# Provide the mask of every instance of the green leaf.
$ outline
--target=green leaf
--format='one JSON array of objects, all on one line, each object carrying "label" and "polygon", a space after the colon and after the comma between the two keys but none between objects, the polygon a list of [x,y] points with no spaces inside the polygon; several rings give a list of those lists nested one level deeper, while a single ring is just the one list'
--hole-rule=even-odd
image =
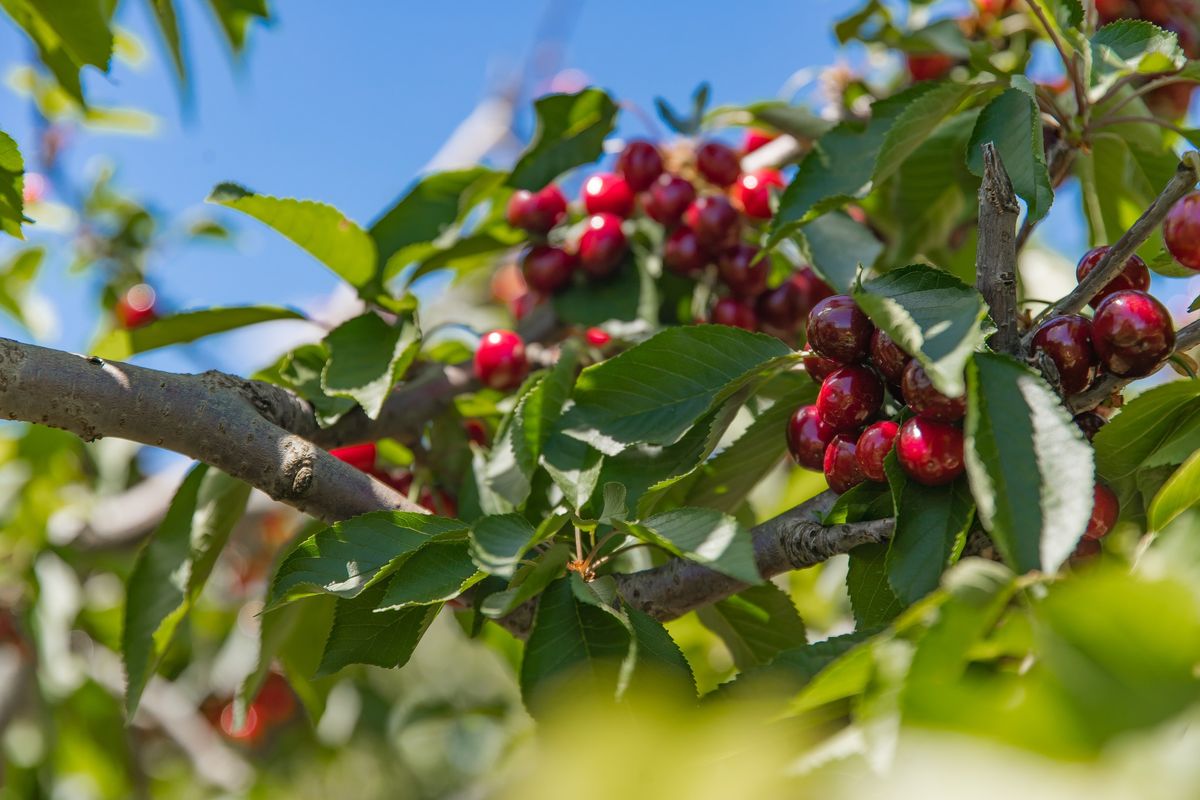
[{"label": "green leaf", "polygon": [[1143,470],[1161,466],[1169,466],[1181,464],[1200,448],[1200,404],[1188,403],[1186,416],[1170,412],[1173,421],[1171,431],[1154,450],[1140,465]]},{"label": "green leaf", "polygon": [[1149,21],[1126,19],[1116,21],[1100,28],[1092,38],[1092,60],[1091,85],[1093,93],[1102,93],[1108,90],[1114,82],[1125,75],[1162,73],[1179,70],[1188,60],[1180,46],[1177,34],[1164,30]]},{"label": "green leaf", "polygon": [[234,53],[240,53],[244,48],[248,29],[251,23],[258,21],[267,21],[270,17],[266,0],[208,0],[208,3],[217,19]]},{"label": "green leaf", "polygon": [[715,604],[699,609],[697,614],[704,625],[718,635],[726,644],[737,667],[743,670],[769,663],[781,652],[803,645],[806,641],[805,627],[788,594],[770,582],[749,588]]},{"label": "green leaf", "polygon": [[853,297],[866,314],[903,349],[918,359],[937,388],[947,396],[961,396],[965,388],[963,377],[966,364],[972,353],[983,344],[985,336],[982,324],[988,308],[976,288],[966,285],[949,273],[926,265],[913,265],[888,272],[853,289]]},{"label": "green leaf", "polygon": [[210,308],[170,315],[133,329],[115,329],[98,340],[92,347],[92,354],[102,358],[112,360],[124,360],[135,354],[173,345],[193,342],[203,337],[269,321],[282,320],[303,320],[306,316],[294,310],[269,306],[245,306],[239,307]]},{"label": "green leaf", "polygon": [[809,254],[812,267],[823,279],[839,292],[849,292],[857,278],[860,268],[870,268],[885,248],[867,226],[858,223],[842,212],[829,212],[802,227],[803,243]]},{"label": "green leaf", "polygon": [[[1092,151],[1079,153],[1075,166],[1082,180],[1090,180],[1095,198],[1084,205],[1091,235],[1091,245],[1109,244],[1134,223],[1172,177],[1178,165],[1178,156],[1164,144],[1157,131],[1151,131],[1148,136],[1140,125],[1108,126],[1092,138]],[[1161,247],[1161,240],[1144,243],[1138,252],[1147,262],[1153,262]],[[1149,113],[1140,101],[1136,101],[1127,108],[1128,113]],[[1159,143],[1158,149],[1147,149],[1155,142]]]},{"label": "green leaf", "polygon": [[794,358],[791,349],[779,339],[726,326],[702,325],[667,329],[647,341],[611,359],[585,369],[579,377],[574,394],[575,405],[564,413],[559,429],[611,456],[636,443],[671,444],[679,440],[702,415],[740,390],[771,374]]},{"label": "green leaf", "polygon": [[846,582],[852,610],[859,629],[874,628],[887,624],[903,610],[904,606],[894,594],[889,586],[886,563],[888,543],[860,545],[850,551]]},{"label": "green leaf", "polygon": [[612,320],[629,321],[638,319],[643,302],[644,288],[653,291],[654,286],[644,287],[643,272],[637,266],[632,252],[626,257],[614,276],[602,281],[586,281],[573,284],[553,296],[552,300],[556,314],[561,318],[581,326],[599,326]]},{"label": "green leaf", "polygon": [[377,418],[392,388],[405,374],[415,358],[420,346],[420,332],[410,316],[402,316],[393,325],[385,321],[377,314],[369,312],[343,323],[327,335],[325,342],[330,355],[322,373],[322,389],[329,396],[351,398],[360,404],[370,419]]},{"label": "green leaf", "polygon": [[[687,687],[684,691],[686,696],[694,698],[696,693],[695,680],[690,665],[679,647],[662,624],[652,617],[624,603],[622,608],[630,623],[636,648],[636,664],[630,685],[635,686],[643,676],[650,678],[665,678],[671,686]],[[649,688],[656,691],[662,687],[657,683],[652,683]]]},{"label": "green leaf", "polygon": [[357,405],[353,399],[346,397],[331,397],[324,392],[321,378],[328,360],[328,349],[323,343],[302,346],[283,357],[274,369],[258,373],[255,378],[285,386],[312,404],[318,423],[323,426],[329,426]]},{"label": "green leaf", "polygon": [[550,94],[536,100],[537,130],[530,145],[521,156],[509,177],[508,184],[517,189],[539,190],[565,172],[575,167],[593,162],[603,154],[603,141],[613,129],[617,106],[604,91],[589,87],[575,94]]},{"label": "green leaf", "polygon": [[148,4],[153,12],[155,21],[169,53],[178,78],[182,81],[186,81],[186,68],[182,50],[182,45],[177,15],[173,0],[149,0]]},{"label": "green leaf", "polygon": [[899,169],[902,164],[934,131],[945,119],[953,114],[967,99],[980,92],[980,87],[953,81],[936,82],[933,87],[916,98],[897,116],[885,135],[877,157],[874,173],[874,182],[878,184]]},{"label": "green leaf", "polygon": [[1133,475],[1173,433],[1183,428],[1183,422],[1200,412],[1200,380],[1179,380],[1149,389],[1125,404],[1120,413],[1108,424],[1102,427],[1093,440],[1097,471],[1105,481],[1114,481]]},{"label": "green leaf", "polygon": [[556,434],[547,440],[543,454],[543,465],[564,496],[564,502],[577,511],[586,505],[597,485],[605,459],[600,451],[577,439],[561,434]]},{"label": "green leaf", "polygon": [[754,549],[750,534],[732,517],[712,509],[700,508],[681,508],[655,515],[636,523],[617,523],[618,527],[640,540],[654,544],[673,554],[709,567],[745,583],[756,584],[762,581],[754,559]]},{"label": "green leaf", "polygon": [[993,142],[1016,191],[1026,203],[1029,216],[1036,221],[1045,216],[1054,200],[1054,194],[1045,160],[1041,116],[1035,101],[1030,95],[1019,89],[1007,89],[987,105],[979,116],[967,150],[968,164],[972,174],[983,176],[982,144]]},{"label": "green leaf", "polygon": [[553,581],[562,576],[566,565],[572,554],[570,548],[564,544],[560,543],[552,546],[537,558],[534,564],[524,566],[514,574],[510,588],[487,596],[481,606],[481,612],[489,618],[496,619],[505,616],[527,601],[538,595],[542,591]]},{"label": "green leaf", "polygon": [[238,210],[264,223],[301,247],[361,292],[376,280],[376,246],[369,234],[334,207],[316,201],[274,197],[255,193],[233,183],[222,183],[214,188],[207,201]]},{"label": "green leaf", "polygon": [[1148,521],[1151,529],[1161,531],[1173,520],[1185,511],[1200,502],[1200,449],[1189,457],[1162,486],[1154,497],[1148,509]]},{"label": "green leaf", "polygon": [[467,526],[460,521],[411,512],[382,511],[370,513],[339,522],[305,539],[290,552],[277,570],[268,598],[268,605],[279,604],[293,590],[306,588],[350,599],[394,572],[403,560],[431,542],[465,537]]},{"label": "green leaf", "polygon": [[19,239],[23,238],[20,226],[24,219],[23,208],[24,162],[15,141],[0,130],[0,230]]},{"label": "green leaf", "polygon": [[1065,27],[1081,28],[1084,20],[1084,12],[1081,0],[1030,0],[1037,3],[1044,10],[1056,33],[1063,35]]},{"label": "green leaf", "polygon": [[1087,526],[1092,507],[1094,479],[1093,452],[1058,397],[1039,375],[1008,357],[979,352],[968,367],[968,407],[965,428],[965,458],[967,473],[981,520],[1007,562],[1018,572],[1033,570],[1052,572],[1070,555]]},{"label": "green leaf", "polygon": [[348,665],[359,663],[387,668],[400,667],[407,663],[425,632],[442,607],[441,603],[413,606],[399,610],[375,611],[388,587],[384,584],[377,584],[353,599],[341,598],[337,601],[333,622],[317,672],[319,676],[331,674]]},{"label": "green leaf", "polygon": [[314,680],[312,676],[316,673],[332,621],[336,605],[334,596],[321,595],[307,598],[300,602],[263,614],[259,625],[257,658],[253,669],[242,681],[235,696],[235,725],[244,719],[247,709],[257,696],[273,666],[282,666],[290,684],[300,698],[312,719],[320,719],[330,686],[329,680]]},{"label": "green leaf", "polygon": [[17,322],[28,328],[31,321],[26,315],[26,301],[45,257],[45,249],[39,246],[22,249],[14,253],[0,268],[0,308],[10,314]]},{"label": "green leaf", "polygon": [[113,36],[99,0],[35,0],[28,4],[53,31],[70,57],[81,65],[92,65],[107,73],[113,48]]},{"label": "green leaf", "polygon": [[417,551],[398,567],[387,584],[387,590],[375,610],[379,612],[387,610],[397,610],[416,605],[427,605],[444,602],[457,596],[483,576],[477,570],[469,552],[469,544],[465,541],[436,541],[428,544]]},{"label": "green leaf", "polygon": [[892,495],[887,485],[871,481],[865,481],[840,494],[821,522],[825,525],[835,525],[890,517],[894,515],[894,505]]},{"label": "green leaf", "polygon": [[487,573],[504,577],[512,577],[520,560],[537,539],[537,531],[525,518],[518,514],[483,516],[473,524],[470,531],[471,554],[476,564]]},{"label": "green leaf", "polygon": [[892,451],[885,460],[885,468],[893,496],[896,513],[895,529],[887,553],[886,563],[889,585],[897,598],[906,605],[910,605],[936,589],[944,569],[961,549],[974,516],[975,507],[967,482],[961,478],[948,486],[930,487],[908,480]]},{"label": "green leaf", "polygon": [[719,120],[729,117],[740,117],[747,114],[753,123],[771,128],[802,140],[817,139],[834,127],[835,123],[823,118],[805,105],[793,105],[781,100],[766,100],[756,102],[743,106],[726,106],[713,109],[707,116],[710,121]]},{"label": "green leaf", "polygon": [[145,687],[172,641],[179,623],[190,611],[201,591],[234,525],[243,513],[250,491],[250,486],[199,464],[185,478],[154,535],[141,550],[128,581],[122,644],[127,676],[126,707],[128,716],[132,717]]}]

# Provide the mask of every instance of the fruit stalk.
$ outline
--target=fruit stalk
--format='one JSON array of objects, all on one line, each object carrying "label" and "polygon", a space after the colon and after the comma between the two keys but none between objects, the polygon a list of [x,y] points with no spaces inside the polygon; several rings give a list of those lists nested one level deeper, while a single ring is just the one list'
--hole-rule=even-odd
[{"label": "fruit stalk", "polygon": [[1019,344],[1019,333],[1017,325],[1016,266],[1017,253],[1016,224],[1020,209],[1010,178],[993,143],[987,142],[982,145],[984,164],[984,176],[979,192],[979,238],[976,263],[977,275],[976,285],[991,310],[991,315],[998,331],[991,337],[990,344],[998,352],[1015,353]]}]

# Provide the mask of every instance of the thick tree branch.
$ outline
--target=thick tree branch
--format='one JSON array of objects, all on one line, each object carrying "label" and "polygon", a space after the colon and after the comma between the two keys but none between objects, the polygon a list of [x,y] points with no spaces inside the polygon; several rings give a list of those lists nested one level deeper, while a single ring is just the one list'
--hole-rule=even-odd
[{"label": "thick tree branch", "polygon": [[979,193],[979,235],[976,266],[976,285],[989,307],[998,330],[991,339],[992,347],[998,352],[1015,353],[1019,342],[1016,295],[1016,222],[1020,209],[1012,184],[994,144],[990,142],[983,144],[984,174]]},{"label": "thick tree branch", "polygon": [[[1103,403],[1114,393],[1130,383],[1133,379],[1123,378],[1110,374],[1105,374],[1091,387],[1085,391],[1068,398],[1066,403],[1073,415],[1092,410]],[[1189,324],[1177,331],[1175,352],[1184,353],[1200,345],[1200,321]]]}]

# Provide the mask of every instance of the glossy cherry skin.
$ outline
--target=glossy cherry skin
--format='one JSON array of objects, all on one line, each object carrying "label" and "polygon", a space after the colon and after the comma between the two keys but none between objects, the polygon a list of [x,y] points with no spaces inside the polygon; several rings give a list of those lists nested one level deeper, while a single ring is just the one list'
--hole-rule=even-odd
[{"label": "glossy cherry skin", "polygon": [[867,315],[859,309],[851,297],[844,295],[833,295],[817,303],[810,313],[807,325],[808,346],[819,355],[847,364],[862,360],[867,356],[874,327]]},{"label": "glossy cherry skin", "polygon": [[896,442],[896,450],[899,463],[911,479],[928,486],[944,485],[956,479],[964,470],[963,433],[957,426],[921,417],[911,417],[902,424]]},{"label": "glossy cherry skin", "polygon": [[909,362],[903,374],[900,386],[904,401],[916,415],[941,422],[953,422],[963,418],[966,408],[966,396],[951,398],[943,394],[935,388],[927,373],[920,363],[914,359]]},{"label": "glossy cherry skin", "polygon": [[1094,503],[1087,527],[1083,536],[1086,539],[1099,540],[1108,534],[1115,525],[1119,514],[1119,502],[1115,494],[1106,486],[1100,483],[1096,483],[1094,489]]},{"label": "glossy cherry skin", "polygon": [[906,57],[907,68],[913,80],[917,82],[941,78],[949,72],[954,65],[954,61],[951,57],[938,53],[924,54],[908,53]]},{"label": "glossy cherry skin", "polygon": [[753,245],[739,244],[723,253],[718,262],[718,270],[721,278],[734,294],[745,299],[756,297],[766,289],[770,262],[768,258],[758,258],[761,249]]},{"label": "glossy cherry skin", "polygon": [[664,264],[673,272],[683,275],[694,275],[702,270],[707,263],[709,259],[707,250],[701,245],[695,231],[687,227],[679,227],[669,235],[664,245]]},{"label": "glossy cherry skin", "polygon": [[912,358],[902,349],[882,329],[876,329],[872,335],[870,346],[870,354],[872,362],[890,384],[900,384],[906,367]]},{"label": "glossy cherry skin", "polygon": [[633,210],[635,199],[632,189],[622,176],[610,173],[592,175],[585,181],[581,193],[581,198],[588,214],[608,213],[623,218],[628,217]]},{"label": "glossy cherry skin", "polygon": [[520,189],[512,195],[507,208],[507,219],[510,225],[526,230],[532,233],[545,234],[565,218],[567,207],[566,198],[558,187],[552,184],[535,193]]},{"label": "glossy cherry skin", "polygon": [[858,365],[848,365],[838,369],[825,378],[818,393],[816,405],[823,421],[839,432],[847,432],[857,430],[870,421],[877,415],[882,404],[884,391],[882,383],[874,372],[866,367]]},{"label": "glossy cherry skin", "polygon": [[798,328],[803,318],[800,307],[802,296],[800,288],[793,281],[787,280],[778,286],[763,292],[759,295],[756,306],[759,319],[765,324],[779,331],[792,332]]},{"label": "glossy cherry skin", "polygon": [[377,456],[377,449],[375,443],[367,443],[330,449],[329,454],[361,471],[369,471],[374,468]]},{"label": "glossy cherry skin", "polygon": [[887,478],[884,468],[884,459],[893,448],[899,432],[899,424],[884,419],[867,427],[858,438],[856,452],[861,470],[868,479],[879,482],[886,482]]},{"label": "glossy cherry skin", "polygon": [[781,173],[774,169],[764,169],[751,173],[740,175],[731,192],[734,204],[749,218],[763,220],[770,219],[772,212],[770,201],[771,187],[783,188],[785,184]]},{"label": "glossy cherry skin", "polygon": [[604,278],[614,273],[620,265],[627,249],[627,241],[623,231],[621,218],[613,214],[601,213],[589,217],[578,244],[578,257],[580,266],[592,278]]},{"label": "glossy cherry skin", "polygon": [[725,197],[715,196],[700,197],[685,210],[684,222],[695,231],[701,245],[715,253],[737,244],[739,237],[741,224],[738,213]]},{"label": "glossy cherry skin", "polygon": [[[1102,288],[1092,299],[1089,304],[1094,308],[1106,297],[1118,291],[1131,290],[1147,291],[1150,285],[1150,275],[1147,265],[1136,253],[1127,260],[1123,271]],[[1109,248],[1108,246],[1100,246],[1088,251],[1078,263],[1076,271],[1077,280],[1081,282],[1097,265]]]},{"label": "glossy cherry skin", "polygon": [[118,322],[122,328],[129,330],[146,325],[158,319],[158,315],[156,307],[156,294],[153,288],[144,283],[135,285],[118,298],[113,310]]},{"label": "glossy cherry skin", "polygon": [[1200,192],[1194,192],[1181,199],[1169,212],[1163,224],[1163,235],[1167,248],[1178,263],[1190,269],[1200,271]]},{"label": "glossy cherry skin", "polygon": [[663,173],[663,160],[658,150],[652,143],[642,140],[635,140],[628,143],[618,158],[616,168],[623,176],[634,191],[644,191]]},{"label": "glossy cherry skin", "polygon": [[696,152],[696,166],[701,175],[712,184],[722,187],[730,186],[736,181],[740,172],[740,162],[736,151],[721,142],[710,141],[702,144]]},{"label": "glossy cherry skin", "polygon": [[1033,337],[1033,350],[1045,353],[1053,363],[1058,375],[1058,383],[1064,395],[1074,395],[1086,389],[1092,381],[1097,360],[1092,341],[1092,322],[1080,315],[1065,315],[1049,319],[1039,326]]},{"label": "glossy cherry skin", "polygon": [[801,290],[801,299],[798,313],[802,316],[807,316],[815,305],[826,298],[834,295],[835,291],[827,284],[809,267],[805,266],[793,273],[789,279]]},{"label": "glossy cherry skin", "polygon": [[786,435],[789,450],[798,465],[814,471],[822,470],[826,447],[836,434],[835,430],[822,421],[815,405],[808,405],[797,409],[789,420]]},{"label": "glossy cherry skin", "polygon": [[828,359],[815,354],[807,354],[802,359],[805,370],[815,382],[822,383],[831,374],[841,368],[843,364],[832,359]]},{"label": "glossy cherry skin", "polygon": [[831,490],[840,494],[863,482],[866,478],[860,467],[856,454],[856,442],[854,437],[838,433],[830,442],[826,449],[823,459],[823,471],[827,482]]},{"label": "glossy cherry skin", "polygon": [[524,343],[520,336],[509,330],[494,330],[485,334],[481,339],[474,356],[474,374],[485,385],[498,390],[509,390],[518,387],[529,371],[529,364],[526,356]]},{"label": "glossy cherry skin", "polygon": [[711,313],[711,322],[752,331],[757,330],[758,326],[757,316],[753,308],[745,302],[731,297],[724,297],[719,299],[713,307]]},{"label": "glossy cherry skin", "polygon": [[1103,426],[1107,424],[1108,420],[1102,415],[1094,411],[1088,411],[1075,416],[1073,420],[1089,441],[1093,440],[1095,436]]},{"label": "glossy cherry skin", "polygon": [[679,223],[687,209],[695,199],[696,193],[692,184],[684,178],[664,174],[650,186],[643,198],[643,206],[647,214],[654,220],[667,227],[673,227]]},{"label": "glossy cherry skin", "polygon": [[1110,373],[1127,378],[1143,377],[1155,371],[1172,352],[1175,344],[1175,332],[1169,311],[1155,298],[1146,292],[1134,291],[1122,291],[1108,296],[1097,309],[1092,325],[1093,343],[1101,365]]},{"label": "glossy cherry skin", "polygon": [[1079,562],[1085,562],[1101,554],[1102,548],[1099,540],[1087,538],[1081,538],[1072,554],[1070,559],[1072,564]]},{"label": "glossy cherry skin", "polygon": [[772,133],[764,130],[753,128],[745,130],[742,149],[743,154],[747,154],[753,152],[777,138],[777,134]]},{"label": "glossy cherry skin", "polygon": [[554,293],[569,285],[577,261],[575,256],[560,248],[544,245],[535,245],[522,256],[521,267],[523,275],[528,285],[535,290],[546,293]]}]

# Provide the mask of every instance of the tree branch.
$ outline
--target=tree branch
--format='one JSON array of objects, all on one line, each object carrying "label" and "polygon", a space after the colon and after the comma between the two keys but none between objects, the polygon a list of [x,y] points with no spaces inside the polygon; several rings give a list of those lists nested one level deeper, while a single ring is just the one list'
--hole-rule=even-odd
[{"label": "tree branch", "polygon": [[989,307],[998,330],[991,339],[992,347],[999,352],[1015,353],[1019,342],[1016,294],[1016,222],[1020,209],[1012,184],[994,144],[988,141],[982,145],[984,164],[984,176],[979,192],[979,235],[976,266],[976,285]]},{"label": "tree branch", "polygon": [[[1091,410],[1102,404],[1115,392],[1132,382],[1132,378],[1122,378],[1109,373],[1100,378],[1093,386],[1081,393],[1067,398],[1066,403],[1072,414],[1077,414]],[[1183,353],[1200,345],[1200,321],[1196,321],[1178,330],[1176,334],[1175,353]]]}]

